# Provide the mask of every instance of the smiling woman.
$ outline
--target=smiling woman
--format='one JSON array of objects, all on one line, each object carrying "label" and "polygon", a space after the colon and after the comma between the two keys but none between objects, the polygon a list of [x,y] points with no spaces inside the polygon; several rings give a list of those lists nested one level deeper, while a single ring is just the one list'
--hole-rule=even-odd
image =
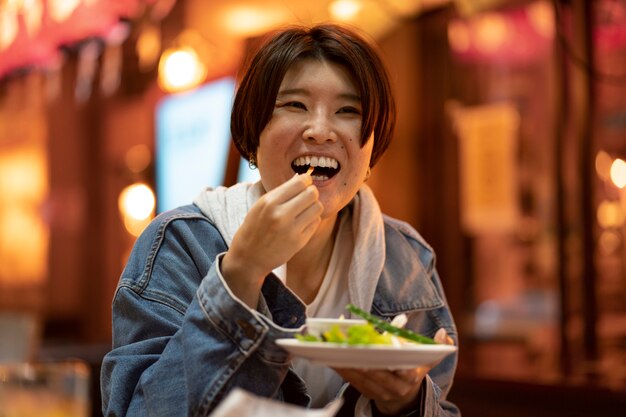
[{"label": "smiling woman", "polygon": [[458,409],[446,399],[455,370],[457,357],[454,345],[443,348],[449,355],[440,361],[394,363],[389,367],[356,367],[354,362],[325,362],[327,366],[292,357],[282,340],[294,338],[309,317],[338,317],[349,303],[383,321],[406,314],[406,329],[443,343],[456,342],[456,329],[435,267],[433,250],[409,224],[384,216],[365,180],[390,143],[395,121],[395,108],[387,73],[374,47],[356,32],[334,24],[285,28],[269,37],[246,69],[234,100],[230,132],[239,152],[260,170],[260,182],[201,190],[192,204],[160,214],[139,237],[118,286],[113,305],[113,350],[105,357],[102,370],[104,415],[145,415],[148,410],[162,416],[207,415],[231,392],[241,387],[258,395],[306,407],[323,407],[342,395],[345,401],[339,416],[418,415],[458,416]]},{"label": "smiling woman", "polygon": [[293,167],[304,163],[302,171],[311,166],[315,168],[312,174],[313,182],[319,192],[319,199],[324,209],[323,217],[334,215],[351,200],[365,178],[371,162],[372,150],[375,140],[371,138],[361,145],[362,107],[358,98],[359,94],[354,86],[348,71],[342,66],[310,58],[295,63],[286,73],[278,93],[272,117],[261,133],[256,158],[264,188],[269,191],[276,188],[299,171]]}]

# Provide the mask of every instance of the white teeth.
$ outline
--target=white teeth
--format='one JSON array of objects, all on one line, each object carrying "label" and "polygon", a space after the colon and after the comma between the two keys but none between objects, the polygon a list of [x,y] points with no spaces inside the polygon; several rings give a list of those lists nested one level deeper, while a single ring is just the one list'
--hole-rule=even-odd
[{"label": "white teeth", "polygon": [[336,169],[338,166],[338,162],[335,158],[320,156],[321,157],[315,156],[303,156],[295,159],[293,163],[296,166],[301,166],[306,165],[316,167],[324,167]]}]

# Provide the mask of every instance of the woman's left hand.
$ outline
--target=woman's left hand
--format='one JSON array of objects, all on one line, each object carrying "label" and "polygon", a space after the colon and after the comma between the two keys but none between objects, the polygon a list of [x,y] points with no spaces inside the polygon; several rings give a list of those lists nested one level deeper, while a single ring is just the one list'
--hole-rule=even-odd
[{"label": "woman's left hand", "polygon": [[428,367],[419,367],[414,369],[397,371],[377,370],[345,369],[335,369],[341,376],[363,395],[376,403],[377,408],[382,414],[393,415],[411,408],[417,404],[422,380],[430,368]]},{"label": "woman's left hand", "polygon": [[[344,380],[349,383],[364,396],[375,402],[377,409],[384,415],[394,415],[411,409],[418,404],[420,388],[425,375],[439,362],[426,366],[418,367],[413,369],[396,371],[384,370],[342,369],[334,369]],[[437,343],[448,344],[453,344],[452,340],[443,329],[439,329],[434,338]]]}]

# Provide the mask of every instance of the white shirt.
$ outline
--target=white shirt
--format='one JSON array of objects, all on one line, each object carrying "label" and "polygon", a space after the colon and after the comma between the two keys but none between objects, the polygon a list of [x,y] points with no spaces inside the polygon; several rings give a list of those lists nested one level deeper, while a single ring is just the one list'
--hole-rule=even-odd
[{"label": "white shirt", "polygon": [[[341,217],[337,234],[327,270],[315,299],[307,307],[307,317],[337,318],[346,313],[345,307],[350,302],[349,297],[348,285],[349,269],[354,247],[354,242],[352,226],[352,217],[348,209]],[[304,379],[307,384],[308,391],[312,398],[312,407],[321,408],[334,399],[337,393],[343,384],[342,378],[332,369],[324,365],[315,364],[305,359],[294,358],[292,363],[297,373]]]}]

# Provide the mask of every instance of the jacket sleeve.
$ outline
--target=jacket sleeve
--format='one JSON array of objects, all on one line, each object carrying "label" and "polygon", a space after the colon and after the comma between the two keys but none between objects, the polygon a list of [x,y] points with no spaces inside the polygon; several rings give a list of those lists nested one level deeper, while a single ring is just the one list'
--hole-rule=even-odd
[{"label": "jacket sleeve", "polygon": [[[456,405],[447,400],[448,395],[451,390],[458,360],[458,350],[447,356],[432,369],[427,376],[423,407],[423,417],[457,417],[461,415],[460,411]],[[427,314],[433,322],[437,324],[435,332],[440,328],[444,328],[457,347],[459,342],[457,329],[446,299],[437,270],[433,266],[431,276],[432,281],[434,285],[444,301],[444,306],[431,310]],[[435,337],[433,332],[430,337]]]},{"label": "jacket sleeve", "polygon": [[182,220],[180,216],[156,220],[138,240],[120,280],[113,302],[113,350],[104,357],[101,377],[104,416],[207,416],[225,395],[235,386],[266,397],[279,397],[281,383],[287,373],[289,360],[286,352],[274,345],[275,339],[289,336],[290,329],[282,327],[257,311],[250,309],[233,296],[222,279],[219,269],[220,253],[227,249],[219,233],[207,221],[196,214]]}]

